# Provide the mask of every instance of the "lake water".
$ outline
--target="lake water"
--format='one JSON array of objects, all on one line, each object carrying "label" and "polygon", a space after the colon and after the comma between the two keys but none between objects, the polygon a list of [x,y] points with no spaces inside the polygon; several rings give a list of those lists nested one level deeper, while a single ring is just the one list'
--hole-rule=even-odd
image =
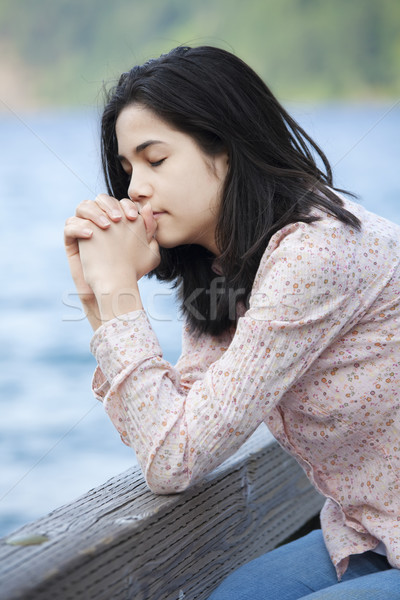
[{"label": "lake water", "polygon": [[[97,114],[86,112],[55,112],[31,115],[8,113],[0,115],[0,170],[1,242],[0,263],[2,278],[0,293],[0,535],[5,535],[17,527],[42,515],[83,493],[129,467],[135,459],[133,451],[123,445],[100,405],[92,396],[90,389],[91,378],[95,363],[89,352],[90,328],[80,313],[64,255],[62,240],[64,222],[83,198],[92,198],[103,189],[97,147]],[[393,103],[382,105],[355,105],[293,106],[288,108],[327,153],[336,174],[336,185],[356,192],[367,209],[400,223],[400,106]],[[142,295],[167,359],[174,363],[180,353],[180,322],[171,291],[151,280],[142,282]]]}]

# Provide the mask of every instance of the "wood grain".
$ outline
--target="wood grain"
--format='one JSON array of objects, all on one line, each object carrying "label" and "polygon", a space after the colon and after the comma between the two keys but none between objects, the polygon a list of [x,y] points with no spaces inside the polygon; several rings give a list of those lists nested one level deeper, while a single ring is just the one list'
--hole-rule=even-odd
[{"label": "wood grain", "polygon": [[[311,486],[298,464],[278,446],[265,427],[261,427],[242,447],[237,453],[212,473],[200,484],[179,495],[159,496],[148,490],[139,467],[133,467],[83,496],[7,537],[0,540],[0,600],[91,600],[131,599],[140,600],[204,600],[227,574],[242,564],[275,546],[293,533],[320,509],[323,500]],[[39,541],[30,545],[19,545],[29,539]]]}]

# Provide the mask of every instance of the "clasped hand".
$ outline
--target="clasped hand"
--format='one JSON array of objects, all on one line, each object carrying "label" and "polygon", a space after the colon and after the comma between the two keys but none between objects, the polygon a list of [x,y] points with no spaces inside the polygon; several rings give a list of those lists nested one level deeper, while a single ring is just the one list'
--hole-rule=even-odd
[{"label": "clasped hand", "polygon": [[95,201],[85,201],[78,205],[75,216],[67,219],[64,231],[65,248],[72,277],[82,302],[87,305],[96,305],[100,295],[115,293],[130,286],[135,287],[141,277],[157,267],[160,261],[159,247],[154,237],[157,226],[149,203],[145,204],[139,212],[135,203],[128,199],[119,201],[105,194],[100,194]]}]

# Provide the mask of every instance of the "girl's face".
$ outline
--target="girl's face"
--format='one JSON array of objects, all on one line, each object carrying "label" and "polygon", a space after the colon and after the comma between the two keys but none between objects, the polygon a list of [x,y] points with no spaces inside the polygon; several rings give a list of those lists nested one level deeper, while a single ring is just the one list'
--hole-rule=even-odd
[{"label": "girl's face", "polygon": [[116,135],[118,143],[118,154],[123,168],[130,178],[128,193],[130,199],[142,206],[149,201],[157,223],[156,238],[161,247],[169,248],[183,244],[200,244],[217,255],[218,251],[215,241],[215,233],[223,185],[228,168],[228,156],[224,153],[214,157],[206,156],[192,138],[186,134],[174,129],[150,110],[138,104],[126,106],[116,120]]}]

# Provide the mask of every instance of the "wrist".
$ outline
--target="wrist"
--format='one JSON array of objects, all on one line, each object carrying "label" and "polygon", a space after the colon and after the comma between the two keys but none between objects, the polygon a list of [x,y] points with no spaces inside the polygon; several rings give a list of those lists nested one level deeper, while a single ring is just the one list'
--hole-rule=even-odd
[{"label": "wrist", "polygon": [[94,293],[90,293],[92,294],[79,294],[79,298],[81,302],[84,307],[90,310],[96,308],[97,306],[97,302],[96,297]]},{"label": "wrist", "polygon": [[138,290],[138,279],[135,272],[130,269],[129,272],[119,271],[115,270],[112,274],[107,274],[100,277],[93,277],[93,281],[90,282],[94,295],[97,301],[99,296],[104,295],[116,294],[121,290],[131,289]]},{"label": "wrist", "polygon": [[143,310],[143,306],[141,300],[139,290],[137,284],[127,287],[110,288],[108,287],[100,290],[96,290],[96,298],[100,313],[101,322],[107,321],[136,310]]},{"label": "wrist", "polygon": [[79,296],[82,306],[85,315],[88,320],[94,331],[98,329],[101,325],[101,319],[98,304],[94,293],[89,294],[80,294]]}]

